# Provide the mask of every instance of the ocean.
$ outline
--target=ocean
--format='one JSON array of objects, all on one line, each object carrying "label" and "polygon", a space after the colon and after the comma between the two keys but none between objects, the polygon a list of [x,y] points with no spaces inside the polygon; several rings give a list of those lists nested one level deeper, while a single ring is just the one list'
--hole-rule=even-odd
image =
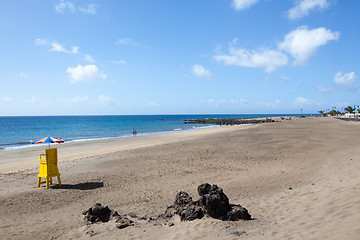
[{"label": "ocean", "polygon": [[[133,129],[137,131],[137,135],[145,135],[176,131],[183,131],[196,128],[213,127],[213,125],[193,124],[184,124],[184,120],[193,119],[222,118],[247,118],[268,117],[283,116],[287,114],[212,114],[208,115],[115,115],[111,116],[107,115],[95,116],[32,116],[0,117],[0,151],[17,149],[22,148],[35,147],[41,144],[31,144],[30,141],[34,139],[40,139],[49,136],[61,138],[66,142],[77,141],[87,141],[112,138],[128,137],[132,136]],[[295,116],[293,113],[288,116]]]}]

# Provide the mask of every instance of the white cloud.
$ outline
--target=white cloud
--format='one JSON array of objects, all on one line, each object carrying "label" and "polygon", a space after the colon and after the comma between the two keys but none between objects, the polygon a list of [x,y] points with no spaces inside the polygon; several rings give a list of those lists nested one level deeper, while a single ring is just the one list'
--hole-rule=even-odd
[{"label": "white cloud", "polygon": [[356,81],[358,77],[354,72],[351,72],[342,74],[341,72],[337,72],[334,77],[334,81],[336,85],[345,89],[346,90],[357,90],[358,86],[358,85],[356,82]]},{"label": "white cloud", "polygon": [[219,62],[224,62],[225,65],[232,65],[246,67],[264,67],[266,72],[272,72],[278,68],[283,66],[287,64],[288,60],[286,55],[281,52],[277,50],[262,49],[254,50],[248,50],[241,48],[236,48],[235,43],[236,45],[237,39],[234,39],[232,43],[230,44],[229,49],[229,54],[225,54],[219,55],[214,56],[214,59]]},{"label": "white cloud", "polygon": [[84,54],[79,51],[80,46],[72,46],[71,49],[67,49],[61,44],[56,41],[54,41],[51,43],[48,42],[48,40],[39,38],[38,37],[35,41],[35,44],[40,46],[44,45],[48,47],[52,47],[48,50],[51,52],[61,52],[69,54],[78,54],[82,56],[84,61],[91,63],[95,63],[95,59],[92,56],[88,54]]},{"label": "white cloud", "polygon": [[64,13],[67,9],[71,12],[74,13],[76,10],[74,4],[71,2],[66,1],[62,0],[60,0],[59,3],[54,6],[56,12],[59,13]]},{"label": "white cloud", "polygon": [[77,103],[82,102],[87,102],[88,101],[88,97],[86,96],[84,97],[76,97],[71,99],[70,98],[71,102]]},{"label": "white cloud", "polygon": [[195,64],[192,68],[192,72],[195,76],[204,78],[208,78],[212,77],[212,73],[208,70],[206,69],[201,65]]},{"label": "white cloud", "polygon": [[243,104],[248,104],[248,100],[244,99],[241,98],[239,101],[240,104],[245,105]]},{"label": "white cloud", "polygon": [[71,52],[71,53],[75,54],[79,54],[81,52],[78,51],[79,47],[77,46],[73,46]]},{"label": "white cloud", "polygon": [[52,106],[54,103],[55,102],[51,99],[41,98],[41,99],[37,97],[33,96],[30,98],[24,98],[23,100],[25,103],[34,105],[39,106]]},{"label": "white cloud", "polygon": [[104,105],[112,105],[116,104],[115,100],[109,96],[104,95],[100,94],[102,95],[99,95],[98,99],[101,104]]},{"label": "white cloud", "polygon": [[292,55],[295,59],[294,64],[301,64],[305,62],[317,49],[319,47],[326,44],[329,41],[334,40],[338,40],[340,34],[337,32],[332,32],[324,27],[308,30],[307,26],[302,26],[291,32],[286,35],[283,41],[279,45],[279,49],[286,51]]},{"label": "white cloud", "polygon": [[83,103],[88,101],[90,99],[86,96],[84,97],[80,97],[79,96],[69,99],[62,99],[58,100],[61,102],[70,103]]},{"label": "white cloud", "polygon": [[318,9],[323,9],[325,8],[330,4],[326,1],[328,0],[303,0],[301,1],[297,1],[297,3],[295,7],[291,8],[288,12],[288,18],[292,20],[296,20],[308,15],[311,10]]},{"label": "white cloud", "polygon": [[71,79],[71,83],[75,83],[83,81],[91,81],[99,79],[105,79],[106,77],[106,75],[98,71],[98,67],[95,65],[87,65],[83,66],[82,65],[78,65],[78,66],[73,68],[68,66],[67,71],[69,74]]},{"label": "white cloud", "polygon": [[84,13],[86,14],[95,15],[96,15],[96,11],[97,5],[95,4],[88,4],[86,8],[82,7],[79,7],[79,10]]},{"label": "white cloud", "polygon": [[125,60],[114,60],[110,61],[111,63],[119,65],[123,65],[127,63],[126,62]]},{"label": "white cloud", "polygon": [[84,57],[85,61],[89,62],[90,63],[95,63],[95,61],[93,57],[87,54],[84,54]]},{"label": "white cloud", "polygon": [[10,97],[3,96],[5,97],[1,97],[1,100],[7,102],[13,101],[12,100],[12,98]]},{"label": "white cloud", "polygon": [[35,40],[35,44],[40,46],[43,45],[48,45],[48,41],[45,39],[38,38]]},{"label": "white cloud", "polygon": [[215,47],[214,52],[217,54],[221,54],[222,52],[223,46],[219,44]]},{"label": "white cloud", "polygon": [[248,101],[246,99],[242,99],[238,100],[231,98],[233,99],[212,99],[202,100],[201,103],[204,103],[214,105],[216,106],[228,104],[226,105],[236,105],[240,104],[243,105],[248,104]]},{"label": "white cloud", "polygon": [[140,44],[135,41],[129,38],[120,38],[122,39],[117,39],[116,42],[116,44],[121,45],[133,45],[140,46],[138,45]]},{"label": "white cloud", "polygon": [[312,105],[320,105],[322,104],[316,101],[314,101],[304,97],[298,97],[294,102],[294,104],[299,106]]},{"label": "white cloud", "polygon": [[311,104],[311,100],[308,99],[304,97],[298,97],[294,102],[295,104],[302,105],[307,104]]},{"label": "white cloud", "polygon": [[295,60],[293,64],[296,65],[305,63],[312,54],[321,46],[326,44],[332,40],[338,40],[340,33],[338,32],[333,32],[323,27],[309,30],[306,26],[302,26],[284,36],[284,40],[278,44],[278,49],[271,49],[259,48],[255,50],[249,50],[236,46],[237,39],[234,39],[229,45],[229,53],[227,54],[218,53],[213,57],[217,62],[222,62],[226,65],[232,65],[246,67],[264,67],[266,72],[273,72],[278,68],[288,64],[288,56],[284,53],[289,53]]},{"label": "white cloud", "polygon": [[269,107],[273,108],[278,106],[281,102],[280,100],[276,100],[272,102],[262,102],[256,103],[259,105],[263,107],[265,107],[269,108]]},{"label": "white cloud", "polygon": [[21,78],[28,78],[28,75],[24,74],[26,73],[21,72],[17,75]]},{"label": "white cloud", "polygon": [[259,1],[257,0],[232,0],[232,5],[235,9],[236,10],[240,10],[251,7],[253,5],[257,3]]},{"label": "white cloud", "polygon": [[35,44],[39,46],[45,46],[52,47],[49,50],[49,51],[54,52],[59,52],[70,53],[70,52],[74,53],[78,53],[78,51],[79,47],[76,46],[72,47],[72,49],[73,50],[69,51],[63,47],[64,46],[60,44],[56,41],[54,41],[51,43],[46,39],[37,38],[35,41]]},{"label": "white cloud", "polygon": [[323,93],[331,91],[329,90],[331,89],[318,84],[317,84],[313,86],[315,87],[315,88],[318,92]]},{"label": "white cloud", "polygon": [[48,51],[57,52],[63,52],[68,53],[69,51],[65,49],[62,45],[56,42],[54,42],[51,44],[52,48]]},{"label": "white cloud", "polygon": [[38,98],[33,96],[34,97],[30,97],[32,98],[27,100],[26,101],[32,104],[39,103],[40,102],[40,98],[39,100]]},{"label": "white cloud", "polygon": [[160,106],[160,104],[153,102],[148,102],[147,105],[148,106],[152,107],[156,107]]},{"label": "white cloud", "polygon": [[204,103],[208,103],[211,104],[216,102],[216,100],[214,99],[209,99],[207,100],[203,100],[200,102]]},{"label": "white cloud", "polygon": [[67,10],[71,12],[71,13],[75,13],[78,9],[81,12],[86,13],[84,14],[96,15],[96,13],[98,5],[94,4],[87,4],[86,7],[83,7],[75,6],[75,4],[69,1],[62,0],[58,0],[60,1],[58,3],[54,5],[54,8],[57,13],[65,13]]},{"label": "white cloud", "polygon": [[292,79],[286,76],[282,76],[284,75],[280,76],[280,78],[287,82],[290,82],[291,80]]},{"label": "white cloud", "polygon": [[55,41],[51,43],[51,49],[48,51],[55,52],[60,52],[76,54],[80,54],[79,49],[79,47],[77,46],[73,46],[72,45],[71,50],[69,50],[65,48],[64,47],[64,46]]}]

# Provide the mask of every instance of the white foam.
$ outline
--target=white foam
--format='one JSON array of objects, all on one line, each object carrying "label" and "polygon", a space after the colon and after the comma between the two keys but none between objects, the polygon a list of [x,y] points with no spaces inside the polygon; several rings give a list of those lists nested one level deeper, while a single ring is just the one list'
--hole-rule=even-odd
[{"label": "white foam", "polygon": [[0,151],[2,150],[3,151],[7,151],[21,149],[31,148],[45,146],[49,145],[44,143],[42,144],[32,144],[17,146],[5,147],[5,148],[0,150]]},{"label": "white foam", "polygon": [[[164,131],[150,132],[142,133],[138,133],[137,136],[143,136],[159,134],[172,132],[185,131],[199,129],[203,129],[208,128],[217,127],[217,125],[208,125],[206,126],[194,126],[190,129],[176,128],[172,130]],[[111,139],[124,138],[133,137],[133,134],[127,134],[125,135],[113,137],[106,137],[79,139],[68,140],[61,144],[66,144],[80,142],[93,141],[106,140]],[[8,151],[20,149],[32,148],[37,147],[46,146],[49,144],[47,143],[41,143],[39,144],[27,144],[19,146],[17,146],[5,147],[4,149],[0,149],[0,151]],[[55,144],[51,144],[52,147]]]},{"label": "white foam", "polygon": [[208,128],[219,127],[219,125],[209,125],[207,126],[200,126],[202,127],[193,126],[193,129],[204,129]]}]

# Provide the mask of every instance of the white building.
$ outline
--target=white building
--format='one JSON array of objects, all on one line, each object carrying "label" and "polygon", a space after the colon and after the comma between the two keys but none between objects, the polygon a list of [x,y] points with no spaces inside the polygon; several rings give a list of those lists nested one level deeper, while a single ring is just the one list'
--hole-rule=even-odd
[{"label": "white building", "polygon": [[349,113],[347,113],[346,112],[345,117],[350,118],[352,118],[359,117],[359,113],[355,113],[351,114]]}]

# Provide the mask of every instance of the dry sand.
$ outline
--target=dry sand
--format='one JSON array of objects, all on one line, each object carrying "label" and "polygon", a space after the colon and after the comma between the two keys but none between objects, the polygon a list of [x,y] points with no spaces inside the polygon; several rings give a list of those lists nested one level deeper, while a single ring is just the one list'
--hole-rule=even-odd
[{"label": "dry sand", "polygon": [[[359,239],[360,233],[360,123],[348,122],[330,118],[312,118],[300,119],[295,118],[283,122],[215,128],[112,140],[59,145],[59,166],[63,188],[55,187],[46,191],[44,187],[36,188],[39,148],[0,152],[0,235],[2,239],[184,239]],[[240,204],[248,209],[254,220],[248,221],[226,222],[209,218],[181,223],[177,217],[173,219],[174,226],[140,220],[136,226],[117,230],[113,221],[86,226],[81,213],[98,201],[121,214],[134,213],[138,216],[155,216],[163,211],[168,205],[173,203],[176,193],[182,190],[197,199],[196,186],[206,182],[219,185],[232,203]],[[234,231],[241,232],[240,236],[228,235]]]}]

